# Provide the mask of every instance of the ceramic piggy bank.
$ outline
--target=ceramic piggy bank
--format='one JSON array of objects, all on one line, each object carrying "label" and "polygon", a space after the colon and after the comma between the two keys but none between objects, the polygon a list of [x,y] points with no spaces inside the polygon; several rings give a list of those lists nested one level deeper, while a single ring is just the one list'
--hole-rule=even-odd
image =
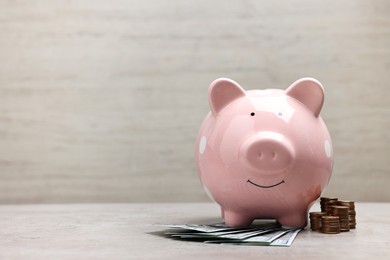
[{"label": "ceramic piggy bank", "polygon": [[198,174],[206,191],[221,207],[222,218],[228,226],[246,226],[251,224],[254,219],[276,219],[282,226],[295,227],[306,227],[308,209],[319,196],[329,181],[333,164],[333,152],[331,138],[320,114],[324,99],[324,92],[321,83],[311,78],[304,78],[295,82],[285,90],[273,89],[245,91],[240,85],[229,79],[222,78],[214,81],[209,87],[208,96],[210,111],[202,123],[198,134],[196,146],[196,158]]}]

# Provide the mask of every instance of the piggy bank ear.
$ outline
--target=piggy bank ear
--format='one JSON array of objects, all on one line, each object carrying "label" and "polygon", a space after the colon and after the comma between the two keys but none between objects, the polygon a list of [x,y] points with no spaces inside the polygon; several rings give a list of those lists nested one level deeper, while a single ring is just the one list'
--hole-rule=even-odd
[{"label": "piggy bank ear", "polygon": [[212,111],[213,115],[217,115],[224,107],[238,98],[242,97],[246,95],[245,90],[240,87],[238,83],[237,83],[232,80],[224,78],[220,78],[212,82],[209,88],[208,95],[208,99],[211,111]]},{"label": "piggy bank ear", "polygon": [[286,90],[287,95],[294,98],[302,103],[313,112],[316,117],[318,117],[322,108],[324,100],[324,92],[323,87],[320,82],[312,78],[303,78],[296,81],[290,86]]}]

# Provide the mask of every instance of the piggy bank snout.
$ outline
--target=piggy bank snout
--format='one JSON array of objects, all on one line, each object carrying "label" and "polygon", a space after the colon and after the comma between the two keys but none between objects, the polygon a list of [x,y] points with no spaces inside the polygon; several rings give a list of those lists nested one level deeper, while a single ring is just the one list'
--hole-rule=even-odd
[{"label": "piggy bank snout", "polygon": [[282,135],[278,133],[270,132],[260,132],[245,140],[241,147],[241,156],[244,162],[256,170],[260,171],[264,173],[274,173],[282,171],[288,167],[292,163],[294,156],[294,149],[289,140]]}]

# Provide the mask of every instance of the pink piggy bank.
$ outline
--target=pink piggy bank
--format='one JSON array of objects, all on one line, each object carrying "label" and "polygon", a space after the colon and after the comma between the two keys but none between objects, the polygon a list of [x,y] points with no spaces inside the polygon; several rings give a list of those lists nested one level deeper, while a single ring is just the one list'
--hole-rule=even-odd
[{"label": "pink piggy bank", "polygon": [[324,92],[321,83],[311,78],[304,78],[295,82],[285,90],[273,89],[246,91],[232,80],[223,78],[213,81],[209,88],[208,95],[210,111],[201,125],[196,142],[196,160],[199,177],[206,191],[221,207],[222,218],[228,226],[246,226],[251,224],[254,219],[276,219],[282,226],[295,227],[306,227],[308,209],[319,196],[329,182],[333,165],[333,152],[331,138],[325,124],[319,115],[324,101]]}]

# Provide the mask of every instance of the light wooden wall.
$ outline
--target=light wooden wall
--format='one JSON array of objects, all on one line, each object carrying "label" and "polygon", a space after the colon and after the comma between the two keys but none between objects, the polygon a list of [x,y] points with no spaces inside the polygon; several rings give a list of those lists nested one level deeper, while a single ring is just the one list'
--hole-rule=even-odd
[{"label": "light wooden wall", "polygon": [[390,1],[377,1],[254,1],[245,0],[233,1],[182,1],[178,0],[162,1],[100,1],[95,0],[79,1],[18,1],[0,1],[0,203],[168,201],[204,201],[208,200],[197,178],[193,157],[195,136],[200,123],[208,110],[207,89],[210,82],[219,77],[229,77],[240,83],[244,88],[285,88],[299,77],[310,76],[319,79],[325,87],[326,99],[322,115],[332,135],[335,149],[335,163],[333,176],[325,194],[360,201],[390,201],[390,119]]}]

